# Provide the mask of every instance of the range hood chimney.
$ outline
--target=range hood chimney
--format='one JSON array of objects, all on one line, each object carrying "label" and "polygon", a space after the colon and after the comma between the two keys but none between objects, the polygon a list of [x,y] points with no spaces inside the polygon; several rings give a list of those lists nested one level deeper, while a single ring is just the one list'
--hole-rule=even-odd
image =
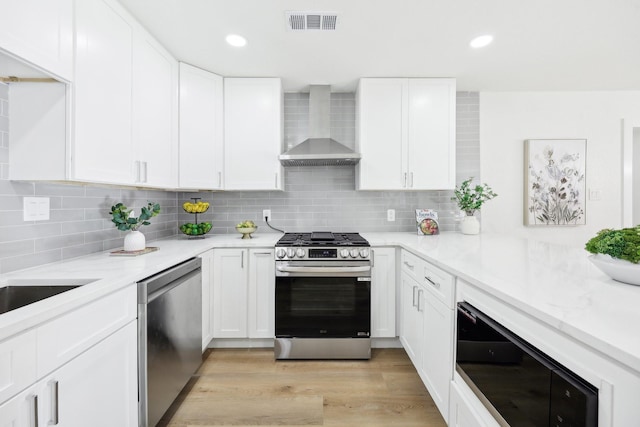
[{"label": "range hood chimney", "polygon": [[340,143],[330,138],[330,85],[311,85],[309,99],[309,127],[310,137],[278,157],[283,166],[311,166],[356,165],[362,156]]}]

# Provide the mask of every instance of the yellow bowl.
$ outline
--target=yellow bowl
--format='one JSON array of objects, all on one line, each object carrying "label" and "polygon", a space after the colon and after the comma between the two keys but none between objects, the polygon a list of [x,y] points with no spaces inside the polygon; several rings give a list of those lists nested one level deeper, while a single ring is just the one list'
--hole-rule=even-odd
[{"label": "yellow bowl", "polygon": [[249,239],[251,238],[251,234],[257,230],[257,226],[255,227],[235,227],[238,232],[242,234],[242,239]]}]

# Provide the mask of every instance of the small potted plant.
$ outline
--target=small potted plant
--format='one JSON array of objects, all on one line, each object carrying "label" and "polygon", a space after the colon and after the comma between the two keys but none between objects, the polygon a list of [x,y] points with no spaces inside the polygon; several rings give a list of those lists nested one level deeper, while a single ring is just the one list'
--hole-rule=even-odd
[{"label": "small potted plant", "polygon": [[589,258],[598,268],[615,280],[629,284],[640,285],[640,224],[634,227],[618,229],[605,229],[600,231],[586,243],[585,249],[592,254]]},{"label": "small potted plant", "polygon": [[140,217],[135,217],[134,209],[128,209],[123,203],[118,203],[111,208],[112,221],[120,231],[129,231],[124,240],[124,251],[137,251],[144,250],[146,246],[146,240],[144,234],[137,230],[144,225],[150,225],[149,219],[156,216],[160,213],[160,205],[149,201],[147,207],[142,207]]},{"label": "small potted plant", "polygon": [[472,186],[473,177],[463,181],[460,187],[454,190],[454,196],[451,200],[456,201],[460,209],[465,212],[465,216],[462,221],[461,226],[461,232],[464,234],[478,234],[480,226],[478,220],[474,215],[476,210],[477,212],[485,202],[497,196],[487,184],[479,184]]}]

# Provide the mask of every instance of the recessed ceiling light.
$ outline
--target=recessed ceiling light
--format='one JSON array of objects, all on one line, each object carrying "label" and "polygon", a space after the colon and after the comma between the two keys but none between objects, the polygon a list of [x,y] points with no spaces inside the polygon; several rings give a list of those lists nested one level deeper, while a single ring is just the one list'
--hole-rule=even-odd
[{"label": "recessed ceiling light", "polygon": [[491,35],[483,35],[475,38],[471,40],[470,45],[471,47],[475,48],[479,48],[484,47],[490,44],[493,40],[493,36]]},{"label": "recessed ceiling light", "polygon": [[239,35],[233,34],[231,34],[226,36],[226,42],[232,46],[237,47],[242,47],[246,45],[247,44],[247,40],[243,37]]}]

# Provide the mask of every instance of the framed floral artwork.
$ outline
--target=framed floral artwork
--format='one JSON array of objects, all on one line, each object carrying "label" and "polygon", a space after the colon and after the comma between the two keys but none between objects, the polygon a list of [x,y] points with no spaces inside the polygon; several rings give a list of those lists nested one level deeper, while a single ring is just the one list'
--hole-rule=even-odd
[{"label": "framed floral artwork", "polygon": [[586,182],[585,178],[586,156],[586,139],[533,139],[525,141],[524,155],[525,159],[524,200],[524,226],[573,226],[586,224]]}]

